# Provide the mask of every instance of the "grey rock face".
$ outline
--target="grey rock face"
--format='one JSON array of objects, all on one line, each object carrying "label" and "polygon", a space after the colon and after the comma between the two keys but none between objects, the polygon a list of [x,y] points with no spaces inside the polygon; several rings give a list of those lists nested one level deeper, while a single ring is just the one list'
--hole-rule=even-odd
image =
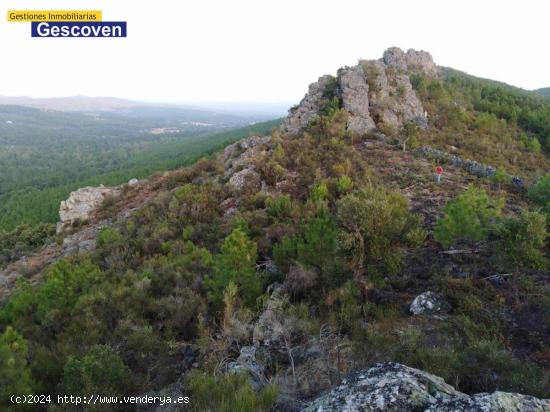
[{"label": "grey rock face", "polygon": [[371,115],[380,122],[388,126],[398,129],[408,122],[415,122],[421,125],[426,125],[427,121],[423,106],[412,87],[408,76],[403,74],[397,74],[387,70],[375,72],[380,85],[386,85],[381,88],[377,88],[377,92],[372,94],[371,99]]},{"label": "grey rock face", "polygon": [[354,373],[342,381],[340,385],[327,394],[314,401],[305,411],[312,412],[344,411],[348,412],[357,411],[412,411],[422,410],[442,401],[465,397],[465,395],[457,391],[451,386],[445,383],[443,379],[431,374],[399,364],[391,363],[381,363],[367,370]]},{"label": "grey rock face", "polygon": [[261,178],[258,173],[251,169],[244,169],[234,174],[230,179],[228,183],[228,186],[231,192],[236,194],[239,193],[254,193],[260,190],[261,184]]},{"label": "grey rock face", "polygon": [[60,222],[57,226],[57,230],[58,234],[63,232],[67,228],[77,221],[85,221],[90,219],[103,203],[108,196],[115,196],[119,194],[121,190],[114,188],[107,188],[102,185],[98,187],[84,187],[70,193],[69,197],[66,201],[62,201],[59,210]]},{"label": "grey rock face", "polygon": [[440,296],[430,291],[427,291],[417,296],[413,301],[410,306],[410,312],[415,315],[431,315],[440,316],[446,314],[448,310],[448,305],[443,300]]},{"label": "grey rock face", "polygon": [[325,93],[329,85],[334,82],[334,77],[330,75],[326,75],[319,78],[317,82],[311,84],[307,93],[298,106],[290,110],[289,114],[281,126],[281,130],[286,133],[295,134],[307,126],[310,121],[319,114]]},{"label": "grey rock face", "polygon": [[265,346],[273,348],[283,348],[286,332],[281,315],[288,304],[289,297],[284,291],[282,287],[276,287],[265,305],[264,311],[260,316],[254,327],[253,336],[253,342],[256,347]]},{"label": "grey rock face", "polygon": [[428,52],[422,51],[417,51],[413,49],[409,49],[406,53],[398,47],[393,47],[385,50],[382,60],[387,66],[396,68],[396,69],[404,71],[420,71],[431,76],[437,76],[438,72],[437,67],[434,63],[432,57]]},{"label": "grey rock face", "polygon": [[235,360],[228,363],[225,368],[226,372],[235,374],[242,373],[247,373],[253,390],[260,391],[265,385],[267,381],[264,374],[264,366],[256,360],[256,348],[253,346],[246,346],[241,348],[239,357]]},{"label": "grey rock face", "polygon": [[429,53],[410,50],[406,53],[399,49],[393,48],[384,53],[384,58],[378,61],[362,61],[356,66],[340,69],[337,78],[325,75],[309,87],[309,91],[296,108],[291,109],[281,128],[284,133],[295,134],[304,129],[319,113],[324,104],[334,95],[340,99],[342,108],[349,113],[347,128],[351,133],[364,134],[374,131],[379,123],[399,130],[407,122],[416,122],[422,127],[427,127],[427,119],[422,105],[411,85],[409,77],[404,72],[420,71],[432,76],[437,75],[437,69]]},{"label": "grey rock face", "polygon": [[496,173],[496,168],[473,160],[465,159],[455,155],[436,149],[429,147],[422,147],[416,152],[420,155],[431,159],[444,160],[467,171],[469,173],[479,177],[490,177]]},{"label": "grey rock face", "polygon": [[343,106],[343,108],[349,112],[350,116],[348,120],[348,130],[357,133],[364,133],[377,128],[370,115],[369,106],[369,87],[366,81],[365,74],[362,67],[359,65],[352,68],[345,69],[340,76],[340,84]]},{"label": "grey rock face", "polygon": [[423,371],[392,362],[378,364],[369,369],[353,373],[329,393],[313,401],[304,411],[315,412],[343,411],[347,412],[372,411],[398,411],[403,412],[422,411],[439,412],[478,411],[489,412],[493,411],[506,412],[532,411],[539,412],[550,410],[550,401],[512,393],[496,392],[489,394],[479,394],[471,396],[458,391],[448,384],[441,378]]},{"label": "grey rock face", "polygon": [[264,145],[270,141],[271,137],[269,136],[251,136],[228,146],[224,150],[222,157],[223,165],[224,163],[225,176],[231,176],[237,168],[249,167],[252,159],[253,159],[264,149]]},{"label": "grey rock face", "polygon": [[449,401],[444,402],[440,405],[429,407],[426,412],[450,411],[479,412],[527,412],[544,412],[550,410],[550,400],[540,399],[530,396],[506,392],[496,391],[492,393],[485,393],[477,394],[467,398],[454,399]]}]

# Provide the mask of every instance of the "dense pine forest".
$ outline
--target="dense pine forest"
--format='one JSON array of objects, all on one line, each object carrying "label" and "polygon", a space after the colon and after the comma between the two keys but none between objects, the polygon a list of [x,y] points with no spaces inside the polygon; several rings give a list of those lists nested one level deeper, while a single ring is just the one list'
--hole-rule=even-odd
[{"label": "dense pine forest", "polygon": [[[218,130],[246,124],[251,120],[231,115],[217,115],[204,111],[184,111],[173,109],[136,109],[124,114],[106,113],[94,116],[77,113],[53,112],[17,106],[0,106],[0,230],[12,230],[21,224],[55,223],[58,218],[57,213],[60,201],[66,199],[70,191],[86,185],[117,185],[134,177],[139,178],[147,176],[156,171],[162,171],[180,166],[238,137],[246,136],[250,133],[268,131],[272,125],[254,126],[241,132],[213,135]],[[169,129],[175,128],[176,132],[159,134],[150,132],[161,127]],[[204,126],[199,122],[213,122]]]}]

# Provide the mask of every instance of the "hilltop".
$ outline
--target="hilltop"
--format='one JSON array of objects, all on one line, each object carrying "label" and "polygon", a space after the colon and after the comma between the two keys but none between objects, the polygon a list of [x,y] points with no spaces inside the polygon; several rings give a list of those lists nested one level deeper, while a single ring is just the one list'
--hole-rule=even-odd
[{"label": "hilltop", "polygon": [[[0,271],[4,301],[0,311],[0,347],[15,359],[6,370],[14,377],[10,392],[84,393],[191,396],[190,410],[240,410],[244,411],[351,410],[548,410],[550,308],[547,218],[549,201],[550,103],[535,94],[436,65],[428,52],[389,48],[379,60],[362,61],[312,83],[303,99],[270,134],[251,135],[192,165],[113,188],[87,188],[73,193],[62,206],[60,234],[22,259],[10,263]],[[436,165],[444,168],[441,184],[434,181]]]},{"label": "hilltop", "polygon": [[550,97],[550,87],[546,87],[548,88],[542,88],[535,90],[534,91],[534,92],[547,97]]}]

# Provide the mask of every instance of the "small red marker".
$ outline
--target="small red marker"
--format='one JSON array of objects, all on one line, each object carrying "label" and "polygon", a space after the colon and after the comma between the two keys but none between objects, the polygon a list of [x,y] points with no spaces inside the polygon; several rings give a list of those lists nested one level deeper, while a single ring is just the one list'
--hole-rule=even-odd
[{"label": "small red marker", "polygon": [[436,170],[436,174],[435,179],[437,184],[439,184],[441,179],[441,176],[443,172],[443,168],[441,166],[437,166]]}]

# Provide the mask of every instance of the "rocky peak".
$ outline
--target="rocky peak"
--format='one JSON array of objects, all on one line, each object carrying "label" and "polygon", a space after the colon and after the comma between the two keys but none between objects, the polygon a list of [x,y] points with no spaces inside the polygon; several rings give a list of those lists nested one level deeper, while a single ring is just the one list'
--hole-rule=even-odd
[{"label": "rocky peak", "polygon": [[395,68],[404,71],[420,71],[429,76],[437,76],[438,72],[437,68],[430,53],[423,51],[417,51],[413,49],[409,49],[406,53],[398,47],[391,47],[385,51],[381,60],[386,66]]},{"label": "rocky peak", "polygon": [[341,107],[349,113],[347,129],[357,134],[366,134],[383,125],[390,128],[399,129],[409,122],[415,122],[424,127],[428,124],[424,109],[411,84],[408,74],[415,72],[421,72],[428,76],[437,76],[437,69],[430,54],[423,51],[410,50],[406,52],[394,47],[386,50],[382,59],[361,61],[356,66],[339,69],[337,77],[327,75],[320,77],[318,81],[310,85],[308,92],[298,106],[291,109],[281,128],[284,133],[295,134],[306,127],[311,120],[318,116],[327,101],[335,97],[340,99]]}]

